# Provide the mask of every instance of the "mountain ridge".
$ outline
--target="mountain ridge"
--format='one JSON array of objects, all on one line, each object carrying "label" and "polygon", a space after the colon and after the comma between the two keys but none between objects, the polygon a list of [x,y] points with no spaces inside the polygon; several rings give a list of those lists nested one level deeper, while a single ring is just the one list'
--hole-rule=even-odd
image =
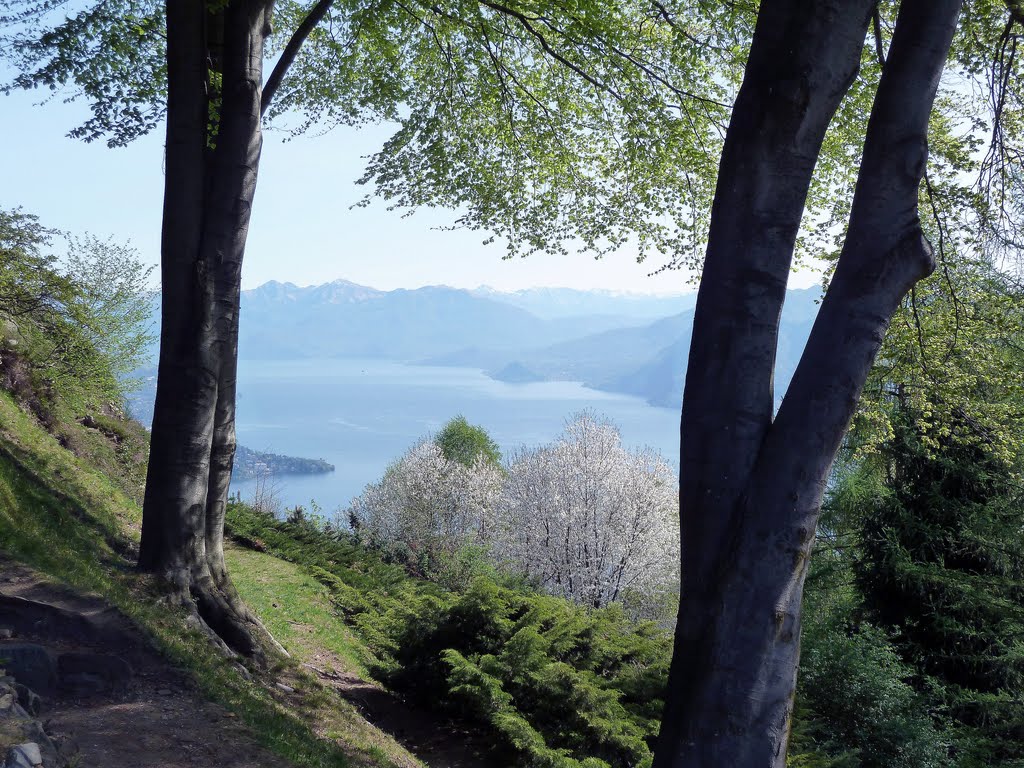
[{"label": "mountain ridge", "polygon": [[[579,381],[590,388],[640,397],[655,406],[677,406],[681,398],[695,303],[695,295],[662,296],[559,288],[536,288],[504,293],[487,288],[469,290],[440,285],[384,291],[342,279],[303,288],[289,282],[272,281],[242,292],[239,353],[242,359],[376,358],[425,365],[478,368],[496,380],[517,384],[548,381]],[[776,373],[780,394],[791,379],[817,310],[818,288],[789,290],[781,321]],[[649,316],[665,308],[675,311]],[[605,310],[603,314],[586,314],[595,309]]]}]

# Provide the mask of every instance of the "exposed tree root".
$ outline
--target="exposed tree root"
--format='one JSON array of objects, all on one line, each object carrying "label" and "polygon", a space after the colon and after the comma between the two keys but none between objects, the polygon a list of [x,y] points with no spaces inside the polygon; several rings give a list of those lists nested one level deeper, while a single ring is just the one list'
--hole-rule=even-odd
[{"label": "exposed tree root", "polygon": [[258,617],[245,605],[229,580],[225,577],[219,586],[207,568],[199,567],[187,572],[187,579],[181,571],[166,574],[167,581],[175,587],[168,600],[184,607],[189,613],[190,624],[207,636],[227,658],[243,657],[265,668],[272,657],[289,657],[283,646],[277,641]]}]

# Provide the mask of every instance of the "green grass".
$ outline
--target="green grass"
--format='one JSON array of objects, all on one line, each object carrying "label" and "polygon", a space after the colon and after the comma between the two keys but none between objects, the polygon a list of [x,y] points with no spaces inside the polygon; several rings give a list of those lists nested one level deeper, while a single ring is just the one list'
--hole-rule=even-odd
[{"label": "green grass", "polygon": [[418,764],[416,760],[392,740],[370,725],[348,704],[332,693],[309,687],[313,677],[299,665],[304,662],[331,673],[354,674],[365,680],[371,679],[365,665],[367,651],[332,607],[331,598],[326,587],[304,572],[299,566],[260,552],[228,546],[225,554],[234,584],[247,604],[259,614],[265,625],[292,656],[290,684],[305,693],[317,733],[328,739],[344,741],[348,747],[372,762],[383,766]]},{"label": "green grass", "polygon": [[226,558],[233,582],[246,603],[255,610],[275,638],[298,660],[311,662],[315,655],[327,653],[339,661],[341,667],[336,670],[355,674],[365,679],[371,679],[365,664],[367,651],[360,641],[352,635],[350,628],[336,615],[328,589],[296,565],[260,552],[229,546],[226,550]]},{"label": "green grass", "polygon": [[[332,739],[323,738],[314,721],[330,712],[337,699],[310,680],[303,681],[311,706],[305,711],[291,711],[276,700],[269,686],[243,678],[231,662],[215,652],[204,635],[187,627],[185,611],[157,602],[164,592],[154,579],[132,571],[141,518],[140,508],[124,491],[125,475],[116,481],[91,466],[88,460],[67,450],[30,415],[17,406],[8,394],[0,392],[0,545],[9,556],[79,590],[100,594],[134,621],[172,663],[190,672],[202,694],[235,713],[267,748],[295,765],[313,768],[338,768],[351,765],[395,765],[390,756],[400,754],[397,745],[389,752],[386,738],[373,743],[362,729],[369,727],[347,707],[332,722]],[[72,421],[60,425],[65,442],[74,445],[76,438],[93,445],[92,453],[105,450],[116,456],[116,443],[104,450],[95,443],[101,430],[89,430]],[[315,600],[307,609],[313,617],[318,609]],[[339,641],[333,645],[340,652],[346,647]],[[346,728],[353,732],[349,743]]]}]

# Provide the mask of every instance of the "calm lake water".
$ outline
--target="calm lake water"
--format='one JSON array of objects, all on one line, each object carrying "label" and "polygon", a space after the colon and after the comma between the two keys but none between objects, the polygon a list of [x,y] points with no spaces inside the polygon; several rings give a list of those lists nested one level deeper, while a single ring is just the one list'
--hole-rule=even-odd
[{"label": "calm lake water", "polygon": [[[285,506],[309,505],[312,498],[328,515],[343,507],[369,483],[379,480],[387,466],[419,439],[437,431],[452,417],[461,413],[472,423],[483,426],[506,454],[522,446],[533,446],[554,440],[569,415],[588,407],[617,424],[628,447],[651,446],[677,467],[679,410],[653,407],[637,398],[592,390],[567,382],[510,384],[492,380],[476,369],[418,366],[380,360],[320,359],[281,361],[239,360],[237,430],[239,442],[252,449],[302,457],[324,459],[337,467],[333,473],[308,476],[280,476],[277,481],[280,499]],[[231,486],[245,498],[252,497],[254,481],[241,481]]]}]

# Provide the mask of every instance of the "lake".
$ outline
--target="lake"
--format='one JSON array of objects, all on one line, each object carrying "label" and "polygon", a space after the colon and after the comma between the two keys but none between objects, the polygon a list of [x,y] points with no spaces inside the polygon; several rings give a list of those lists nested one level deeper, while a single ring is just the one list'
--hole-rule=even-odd
[{"label": "lake", "polygon": [[[654,448],[677,467],[679,410],[654,407],[637,398],[592,390],[571,382],[512,384],[492,380],[476,369],[419,366],[390,361],[341,359],[279,360],[239,360],[237,423],[238,441],[250,449],[328,461],[337,468],[332,474],[276,477],[275,482],[281,502],[287,507],[316,501],[326,515],[346,506],[366,485],[379,479],[388,465],[420,439],[438,431],[451,418],[461,413],[472,423],[484,427],[505,454],[523,446],[534,446],[551,441],[559,434],[566,419],[578,410],[591,409],[611,419],[620,428],[625,446]],[[234,482],[231,487],[245,498],[252,497],[255,480]]]}]

